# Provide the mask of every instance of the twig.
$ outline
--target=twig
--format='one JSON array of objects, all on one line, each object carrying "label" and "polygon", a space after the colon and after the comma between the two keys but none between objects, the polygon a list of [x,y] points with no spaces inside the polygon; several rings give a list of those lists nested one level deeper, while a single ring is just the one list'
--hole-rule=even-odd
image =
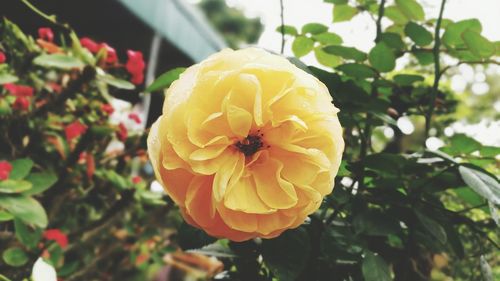
[{"label": "twig", "polygon": [[281,46],[280,53],[282,54],[284,53],[285,39],[285,32],[284,15],[284,7],[283,0],[280,0],[280,10],[281,26],[281,30],[280,28],[281,34]]},{"label": "twig", "polygon": [[[364,160],[368,152],[368,147],[370,146],[371,128],[371,122],[373,117],[371,113],[367,113],[367,117],[365,122],[365,127],[361,135],[360,162]],[[376,32],[375,42],[378,42],[382,33],[382,29],[381,22],[384,14],[386,1],[385,0],[381,0],[379,7],[378,13],[378,17],[376,23],[377,27],[376,28]],[[371,96],[374,97],[377,95],[377,88],[376,83],[379,77],[375,77],[372,88],[371,92]],[[359,187],[362,187],[364,184],[364,168],[361,169],[361,174],[359,177]]]},{"label": "twig", "polygon": [[434,38],[435,36],[435,43],[433,48],[434,66],[434,83],[432,88],[430,100],[429,101],[428,110],[425,117],[425,130],[424,147],[425,145],[425,141],[428,137],[431,125],[431,121],[434,111],[436,98],[438,93],[439,84],[441,76],[440,61],[440,47],[441,43],[440,32],[443,15],[446,2],[446,0],[442,0],[438,18],[436,24]]},{"label": "twig", "polygon": [[500,61],[492,60],[481,60],[479,61],[461,61],[454,65],[449,65],[443,68],[440,73],[441,76],[448,70],[454,67],[458,67],[459,66],[462,64],[490,64],[499,65],[500,67]]},{"label": "twig", "polygon": [[115,217],[128,207],[129,203],[133,201],[134,195],[135,190],[131,189],[130,190],[126,190],[120,194],[121,198],[115,202],[113,206],[98,220],[90,224],[79,230],[69,234],[69,241],[86,241],[96,233],[107,226],[113,221]]}]

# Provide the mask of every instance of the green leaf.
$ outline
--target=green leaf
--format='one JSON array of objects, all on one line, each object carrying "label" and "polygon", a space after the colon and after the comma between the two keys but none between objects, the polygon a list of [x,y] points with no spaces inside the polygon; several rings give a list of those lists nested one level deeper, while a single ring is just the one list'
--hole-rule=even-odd
[{"label": "green leaf", "polygon": [[[297,29],[293,26],[288,25],[284,25],[283,28],[283,30],[284,34],[285,34],[293,36],[297,36],[298,34],[298,33]],[[281,33],[282,31],[282,27],[281,25],[276,28],[277,33],[278,32]]]},{"label": "green leaf", "polygon": [[432,43],[433,39],[433,37],[432,33],[422,26],[413,22],[409,22],[405,27],[405,34],[412,39],[415,43],[416,44],[420,46],[426,46]]},{"label": "green leaf", "polygon": [[352,19],[358,12],[358,10],[357,9],[346,4],[342,4],[338,5],[335,5],[333,9],[333,21],[334,23],[339,22],[348,21]]},{"label": "green leaf", "polygon": [[3,115],[7,115],[12,113],[12,109],[9,103],[6,99],[0,99],[0,116]]},{"label": "green leaf", "polygon": [[432,52],[428,52],[419,50],[415,50],[411,52],[415,55],[415,56],[420,64],[425,66],[426,65],[432,64],[434,62],[434,58]]},{"label": "green leaf", "polygon": [[500,205],[500,185],[497,179],[492,177],[489,175],[478,170],[470,168],[466,166],[461,165],[459,168],[459,172],[464,182],[478,194],[484,198],[492,202],[496,205]]},{"label": "green leaf", "polygon": [[130,188],[131,184],[126,178],[112,170],[97,170],[95,173],[97,176],[107,180],[121,190],[122,190]]},{"label": "green leaf", "polygon": [[447,237],[445,229],[437,222],[424,214],[416,210],[415,209],[415,213],[422,226],[435,238],[440,242],[440,243],[445,244],[447,240]]},{"label": "green leaf", "polygon": [[362,271],[365,281],[388,281],[392,280],[389,266],[385,260],[379,256],[369,251],[365,251],[365,254],[362,265]]},{"label": "green leaf", "polygon": [[298,36],[300,37],[296,37],[292,44],[292,50],[295,56],[299,58],[306,55],[310,52],[312,51],[314,45],[314,41],[310,38],[303,36]]},{"label": "green leaf", "polygon": [[0,73],[0,85],[6,84],[9,83],[14,83],[14,82],[18,81],[18,77],[8,73]]},{"label": "green leaf", "polygon": [[47,216],[45,211],[41,204],[36,200],[30,197],[22,196],[10,195],[8,196],[0,196],[0,206],[5,209],[15,217],[20,219],[26,223],[38,226],[44,228],[47,226],[48,222]]},{"label": "green leaf", "polygon": [[392,218],[390,214],[386,213],[379,212],[374,210],[368,210],[359,214],[354,218],[353,223],[356,233],[361,233],[374,236],[386,236],[390,234],[396,234],[400,231],[399,222],[394,218]]},{"label": "green leaf", "polygon": [[380,34],[380,40],[386,44],[389,47],[396,50],[403,50],[407,47],[406,46],[401,37],[398,33],[387,32]]},{"label": "green leaf", "polygon": [[187,252],[191,253],[195,253],[204,255],[217,257],[224,258],[236,258],[239,256],[235,253],[229,248],[225,246],[218,242],[217,242],[210,244],[203,247],[199,249],[188,250]]},{"label": "green leaf", "polygon": [[390,7],[386,7],[385,10],[384,15],[395,23],[401,25],[402,25],[406,24],[409,20],[407,16],[396,6],[388,6]]},{"label": "green leaf", "polygon": [[304,268],[309,258],[310,250],[310,239],[307,231],[303,228],[296,228],[298,229],[288,230],[276,238],[268,240],[263,240],[262,245],[262,255],[265,263],[278,280],[287,280],[292,281],[297,279],[297,278]]},{"label": "green leaf", "polygon": [[327,46],[323,48],[324,51],[329,54],[339,56],[347,60],[353,60],[357,62],[365,61],[367,57],[366,53],[363,52],[355,48],[336,45],[330,45],[332,46]]},{"label": "green leaf", "polygon": [[27,158],[21,158],[23,159],[18,159],[11,162],[12,168],[12,170],[9,176],[10,179],[18,180],[22,179],[28,175],[32,168],[34,163],[31,159]]},{"label": "green leaf", "polygon": [[42,236],[42,230],[39,228],[35,228],[34,230],[30,230],[30,227],[25,224],[20,220],[19,219],[15,219],[14,221],[15,233],[17,239],[24,245],[31,249],[37,248],[36,247]]},{"label": "green leaf", "polygon": [[466,155],[481,149],[482,147],[481,143],[480,143],[474,139],[463,134],[456,134],[450,139],[450,143],[448,146],[441,148],[441,151],[453,156],[462,155]]},{"label": "green leaf", "polygon": [[473,54],[482,58],[488,58],[494,55],[496,51],[495,45],[490,41],[477,32],[471,30],[467,30],[462,33],[462,38],[464,42],[468,48]]},{"label": "green leaf", "polygon": [[16,180],[8,179],[6,180],[0,181],[0,193],[5,193],[9,194],[16,193],[20,193],[28,190],[32,188],[32,184],[28,181],[22,180]]},{"label": "green leaf", "polygon": [[484,281],[494,281],[493,272],[491,267],[487,261],[485,256],[483,255],[481,255],[480,260],[480,267],[482,276]]},{"label": "green leaf", "polygon": [[404,74],[398,74],[393,77],[394,81],[398,84],[402,86],[407,86],[411,85],[416,82],[424,81],[424,77],[420,75]]},{"label": "green leaf", "polygon": [[28,257],[24,251],[20,248],[16,247],[13,247],[8,249],[3,252],[2,257],[6,264],[7,264],[14,267],[19,267],[27,263],[28,261]]},{"label": "green leaf", "polygon": [[178,79],[180,75],[184,72],[186,68],[179,67],[168,71],[159,76],[153,83],[146,88],[145,92],[153,92],[165,89],[169,87],[174,81]]},{"label": "green leaf", "polygon": [[61,69],[68,70],[76,68],[81,69],[86,65],[82,61],[74,57],[68,55],[60,54],[43,54],[36,57],[33,61],[33,63],[43,67],[52,68],[57,68]]},{"label": "green leaf", "polygon": [[320,23],[307,23],[309,24],[305,24],[302,28],[302,34],[318,34],[323,33],[328,31],[328,27]]},{"label": "green leaf", "polygon": [[481,156],[486,157],[495,157],[498,155],[500,155],[500,147],[492,146],[483,146],[480,148],[480,152]]},{"label": "green leaf", "polygon": [[368,66],[364,65],[365,64],[347,63],[349,64],[344,64],[337,67],[335,68],[338,70],[349,76],[362,79],[375,77],[377,76],[377,72]]},{"label": "green leaf", "polygon": [[0,210],[0,222],[9,221],[13,219],[14,218],[13,215],[5,211]]},{"label": "green leaf", "polygon": [[348,2],[348,0],[325,0],[323,1],[327,3],[340,4],[338,5],[343,4],[347,4]]},{"label": "green leaf", "polygon": [[107,84],[115,87],[119,89],[131,90],[135,89],[135,85],[128,81],[121,79],[120,79],[109,74],[105,74],[103,75],[98,75],[97,78]]},{"label": "green leaf", "polygon": [[53,172],[42,172],[38,173],[33,173],[29,175],[26,179],[28,181],[32,183],[33,187],[29,190],[23,193],[26,195],[31,195],[38,194],[43,192],[49,188],[54,184],[56,183],[58,179],[56,174]]},{"label": "green leaf", "polygon": [[312,36],[313,39],[324,45],[338,45],[343,43],[343,39],[337,34],[332,32],[323,32],[325,33],[316,34]]},{"label": "green leaf", "polygon": [[12,280],[1,274],[0,275],[0,281],[12,281]]},{"label": "green leaf", "polygon": [[316,58],[318,62],[325,66],[330,67],[334,67],[340,64],[341,63],[341,59],[337,56],[329,54],[323,51],[322,47],[318,47],[314,49],[314,53]]},{"label": "green leaf", "polygon": [[444,33],[442,37],[442,43],[450,47],[455,47],[463,44],[462,33],[468,30],[474,31],[481,34],[482,28],[481,23],[476,19],[468,19],[449,24],[446,28]]},{"label": "green leaf", "polygon": [[383,42],[379,42],[369,53],[368,58],[371,65],[375,68],[381,72],[387,72],[392,71],[395,67],[396,63],[396,59],[394,54],[392,50]]},{"label": "green leaf", "polygon": [[425,20],[425,14],[422,6],[415,0],[396,0],[396,5],[405,16],[412,20],[421,21]]}]

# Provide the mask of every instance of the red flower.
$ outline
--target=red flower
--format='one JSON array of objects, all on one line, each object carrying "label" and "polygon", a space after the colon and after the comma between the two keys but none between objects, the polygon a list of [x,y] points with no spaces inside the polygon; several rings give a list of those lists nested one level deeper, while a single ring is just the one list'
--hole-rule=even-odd
[{"label": "red flower", "polygon": [[126,67],[127,71],[131,74],[131,82],[137,85],[143,83],[144,79],[144,75],[145,63],[143,58],[143,54],[139,51],[135,51],[129,50],[127,52],[128,58],[128,62],[127,60]]},{"label": "red flower", "polygon": [[2,64],[6,61],[6,57],[4,53],[0,51],[0,64]]},{"label": "red flower", "polygon": [[62,230],[59,229],[48,229],[44,231],[43,236],[46,240],[51,240],[56,242],[61,248],[65,248],[68,244],[68,240],[67,235],[60,231]]},{"label": "red flower", "polygon": [[139,176],[135,176],[132,178],[132,182],[135,184],[137,184],[141,182],[142,180],[143,179]]},{"label": "red flower", "polygon": [[118,125],[118,129],[119,129],[116,133],[117,136],[120,141],[125,142],[128,136],[128,132],[127,129],[123,123],[121,123]]},{"label": "red flower", "polygon": [[32,87],[23,85],[18,85],[10,83],[3,85],[5,89],[9,91],[12,95],[19,97],[29,97],[33,96],[34,90]]},{"label": "red flower", "polygon": [[77,120],[65,127],[65,133],[67,141],[70,142],[75,138],[80,136],[81,135],[87,130],[87,126],[86,126],[79,121]]},{"label": "red flower", "polygon": [[12,170],[12,166],[9,162],[5,161],[0,161],[0,180],[3,180],[8,179],[9,175]]},{"label": "red flower", "polygon": [[62,92],[62,86],[59,84],[54,82],[51,82],[47,83],[47,86],[52,89],[52,91],[58,94]]},{"label": "red flower", "polygon": [[43,28],[39,28],[38,30],[39,38],[40,38],[46,41],[51,42],[53,41],[54,37],[53,30],[52,32],[51,28],[45,27]]},{"label": "red flower", "polygon": [[107,114],[110,115],[114,112],[114,109],[112,105],[108,104],[102,104],[101,106],[101,110]]},{"label": "red flower", "polygon": [[22,96],[18,96],[20,97],[17,97],[12,106],[13,106],[14,109],[19,110],[28,110],[30,105],[30,102],[28,98]]},{"label": "red flower", "polygon": [[92,53],[96,53],[99,51],[100,47],[101,46],[94,41],[89,38],[85,37],[84,37],[80,39],[80,44],[87,49]]},{"label": "red flower", "polygon": [[103,49],[102,48],[106,49],[106,63],[112,64],[117,62],[118,59],[117,56],[115,49],[105,43],[101,43],[103,44],[100,44],[99,49]]},{"label": "red flower", "polygon": [[134,113],[130,113],[128,116],[128,118],[136,122],[137,124],[141,124],[141,120],[138,114]]}]

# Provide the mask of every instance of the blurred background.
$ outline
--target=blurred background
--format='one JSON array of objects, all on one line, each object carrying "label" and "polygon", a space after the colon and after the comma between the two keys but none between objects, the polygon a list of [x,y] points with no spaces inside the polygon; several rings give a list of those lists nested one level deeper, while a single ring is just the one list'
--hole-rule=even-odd
[{"label": "blurred background", "polygon": [[[125,56],[124,50],[128,48],[142,51],[148,63],[146,85],[161,73],[178,66],[188,66],[223,48],[238,48],[254,44],[275,52],[280,52],[281,36],[276,30],[280,25],[280,1],[258,0],[250,1],[234,0],[87,0],[33,0],[34,4],[46,13],[59,15],[59,21],[66,22],[75,29],[78,34],[106,42],[117,49],[120,56]],[[487,145],[500,145],[500,134],[494,133],[500,130],[500,81],[500,66],[476,66],[462,65],[449,73],[446,79],[451,90],[456,92],[461,103],[455,115],[451,119],[458,120],[432,133],[427,142],[428,149],[437,149],[443,145],[440,135],[451,136],[456,133],[464,133]],[[477,18],[482,22],[484,35],[492,41],[500,41],[500,33],[498,29],[498,17],[500,13],[500,1],[494,0],[455,0],[448,3],[444,17],[455,21],[468,18]],[[326,23],[331,21],[331,5],[322,0],[284,0],[284,23],[300,28],[304,23],[315,22]],[[331,30],[342,36],[346,45],[368,52],[373,46],[374,23],[368,14],[360,14],[350,21],[330,24]],[[29,33],[34,34],[40,26],[47,25],[47,21],[36,15],[18,0],[4,0],[1,14],[17,23]],[[402,132],[409,135],[422,130],[423,123],[405,117],[397,122]],[[162,102],[160,95],[155,95],[149,110],[142,110],[148,115],[147,128],[160,113]],[[438,1],[422,1],[428,15],[438,15]],[[380,137],[385,141],[395,134],[391,128],[378,128]],[[302,58],[305,63],[320,67],[312,53]],[[398,60],[397,72],[409,64],[409,60]],[[290,42],[286,42],[285,55],[292,55]],[[139,98],[131,98],[131,102],[140,102]],[[146,106],[150,103],[147,99]]]},{"label": "blurred background", "polygon": [[[143,52],[147,64],[145,85],[149,85],[158,76],[168,70],[178,67],[187,67],[224,48],[238,48],[254,45],[279,53],[281,48],[281,35],[277,30],[281,23],[281,11],[280,0],[254,0],[250,1],[236,0],[31,0],[33,4],[45,13],[57,15],[58,21],[69,24],[80,37],[88,37],[100,42],[106,42],[117,50],[118,56],[124,58],[127,48]],[[484,145],[500,146],[500,66],[472,66],[463,64],[449,71],[443,79],[459,101],[457,110],[436,123],[425,143],[428,149],[437,150],[445,144],[443,140],[461,132],[474,138]],[[283,0],[284,23],[300,29],[306,23],[316,22],[329,25],[330,30],[342,36],[346,46],[352,46],[368,52],[374,45],[375,24],[367,13],[361,13],[348,22],[332,23],[332,5],[322,0]],[[500,32],[499,28],[500,0],[453,0],[448,3],[444,17],[455,21],[470,18],[478,18],[483,26],[483,34],[492,41],[500,41]],[[410,151],[419,146],[423,138],[424,120],[411,116],[401,116],[397,121],[398,132],[388,126],[380,126],[374,129],[373,144],[375,150],[382,150],[386,143],[399,136],[402,140],[402,151]],[[57,33],[59,26],[53,26],[18,0],[2,0],[0,15],[6,17],[20,26],[22,30],[36,37],[38,27],[49,26]],[[161,113],[163,95],[144,96],[133,94],[126,99],[134,104],[135,110],[143,115],[143,127],[148,127]],[[428,17],[437,17],[439,1],[423,0]],[[300,59],[306,63],[322,68],[312,53]],[[398,60],[396,72],[412,64],[410,57]],[[291,45],[293,38],[285,37],[284,55],[292,56]],[[149,189],[162,193],[162,188],[155,180]],[[451,58],[447,58],[446,65],[455,63]],[[197,241],[199,237],[186,237],[191,241]],[[390,22],[381,22],[387,26]]]}]

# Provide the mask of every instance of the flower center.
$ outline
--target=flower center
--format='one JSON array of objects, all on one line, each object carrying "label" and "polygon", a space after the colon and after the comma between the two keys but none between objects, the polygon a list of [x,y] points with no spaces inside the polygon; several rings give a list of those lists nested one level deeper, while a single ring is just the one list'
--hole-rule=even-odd
[{"label": "flower center", "polygon": [[253,155],[256,152],[263,146],[263,143],[261,137],[264,135],[260,134],[255,134],[257,135],[249,135],[243,140],[238,141],[235,145],[246,157]]}]

